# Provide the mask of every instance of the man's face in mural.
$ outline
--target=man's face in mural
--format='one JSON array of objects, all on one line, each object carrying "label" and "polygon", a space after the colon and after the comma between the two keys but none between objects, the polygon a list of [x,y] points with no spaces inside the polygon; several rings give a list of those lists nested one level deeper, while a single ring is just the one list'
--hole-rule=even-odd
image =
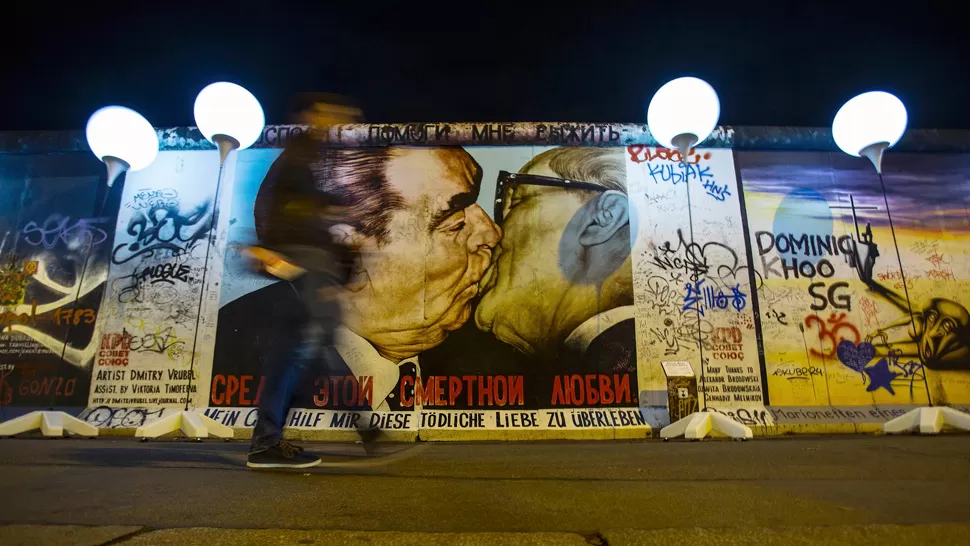
[{"label": "man's face in mural", "polygon": [[[483,296],[476,312],[476,323],[480,329],[490,331],[499,339],[529,354],[552,351],[581,323],[599,312],[616,306],[619,293],[631,294],[629,264],[624,264],[630,254],[627,196],[617,191],[591,191],[525,184],[511,185],[503,199],[504,215],[502,225],[504,235],[483,285]],[[557,178],[561,177],[545,162],[539,162],[522,173]]]},{"label": "man's face in mural", "polygon": [[400,207],[392,213],[388,227],[389,236],[384,242],[372,237],[365,237],[357,241],[362,256],[360,265],[351,284],[348,318],[353,329],[374,343],[385,356],[398,359],[413,355],[441,343],[450,331],[457,329],[470,318],[472,299],[478,295],[478,284],[489,264],[492,251],[501,236],[501,230],[476,203],[481,177],[480,169],[466,152],[460,149],[402,149],[395,150],[386,167],[386,173],[391,189],[400,196]]},{"label": "man's face in mural", "polygon": [[923,312],[921,321],[922,331],[918,341],[920,357],[929,369],[942,369],[965,368],[970,360],[970,349],[968,335],[970,328],[970,314],[961,304],[945,299],[933,299]]}]

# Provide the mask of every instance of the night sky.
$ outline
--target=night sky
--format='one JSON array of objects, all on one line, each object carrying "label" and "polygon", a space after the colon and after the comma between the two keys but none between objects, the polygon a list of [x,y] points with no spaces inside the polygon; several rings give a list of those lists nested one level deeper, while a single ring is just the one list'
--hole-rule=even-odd
[{"label": "night sky", "polygon": [[721,95],[721,124],[828,126],[841,103],[859,92],[880,88],[898,95],[909,108],[911,128],[970,128],[970,35],[954,3],[921,1],[904,3],[814,2],[577,2],[516,2],[519,8],[495,7],[501,2],[283,2],[201,2],[93,1],[63,11],[46,2],[14,0],[13,13],[5,6],[0,92],[0,130],[80,129],[94,109],[112,103],[136,108],[156,126],[191,125],[194,94],[211,81],[226,79],[247,87],[263,102],[269,123],[281,123],[292,92],[330,90],[358,97],[370,122],[445,121],[540,121],[645,122],[648,98],[667,80],[684,74],[706,78]]}]

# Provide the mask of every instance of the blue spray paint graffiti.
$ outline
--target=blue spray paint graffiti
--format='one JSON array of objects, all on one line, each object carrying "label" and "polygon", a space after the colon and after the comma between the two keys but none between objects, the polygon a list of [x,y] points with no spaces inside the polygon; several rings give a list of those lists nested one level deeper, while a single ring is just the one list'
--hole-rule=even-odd
[{"label": "blue spray paint graffiti", "polygon": [[42,245],[47,249],[52,249],[60,242],[72,249],[100,244],[108,238],[108,234],[103,230],[95,225],[111,219],[107,217],[95,218],[79,218],[71,224],[71,217],[58,214],[50,214],[40,225],[35,221],[31,221],[24,225],[23,234],[24,242],[32,246]]},{"label": "blue spray paint graffiti", "polygon": [[874,392],[881,388],[893,395],[896,394],[892,384],[896,380],[909,380],[910,398],[913,398],[915,383],[924,380],[925,376],[922,364],[914,360],[900,364],[899,359],[904,353],[900,350],[890,350],[887,356],[879,360],[876,364],[867,367],[868,363],[876,356],[876,350],[872,343],[866,341],[856,344],[848,340],[844,340],[837,346],[837,354],[841,364],[861,374],[867,392]]},{"label": "blue spray paint graffiti", "polygon": [[730,288],[732,294],[725,294],[722,289],[711,286],[701,287],[706,279],[701,279],[692,283],[685,284],[686,292],[683,301],[682,311],[696,311],[703,317],[706,310],[727,309],[730,305],[737,311],[743,310],[747,304],[747,295],[740,290],[740,283]]},{"label": "blue spray paint graffiti", "polygon": [[704,166],[680,163],[661,163],[656,165],[652,164],[647,165],[648,171],[655,183],[666,182],[670,182],[674,185],[682,183],[686,183],[693,180],[703,182],[713,178],[710,166]]},{"label": "blue spray paint graffiti", "polygon": [[708,195],[719,201],[725,201],[726,198],[732,195],[728,188],[727,184],[722,185],[713,180],[707,180],[703,182],[703,186]]}]

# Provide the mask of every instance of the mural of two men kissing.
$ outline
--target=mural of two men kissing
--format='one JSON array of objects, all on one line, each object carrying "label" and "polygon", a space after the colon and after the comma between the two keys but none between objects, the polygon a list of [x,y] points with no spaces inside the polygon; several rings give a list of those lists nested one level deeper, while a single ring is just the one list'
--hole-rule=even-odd
[{"label": "mural of two men kissing", "polygon": [[[623,149],[614,148],[396,148],[328,149],[314,169],[317,186],[349,203],[355,223],[346,235],[362,251],[344,298],[345,323],[336,334],[337,365],[321,365],[306,377],[297,396],[296,407],[363,410],[462,409],[535,409],[565,407],[638,406],[631,259],[631,234]],[[238,169],[214,362],[211,406],[254,405],[263,361],[286,338],[288,310],[299,303],[286,285],[251,274],[238,250],[256,241],[268,192],[262,180],[279,151],[262,149]],[[251,384],[248,394],[231,397],[221,386],[248,376]]]}]

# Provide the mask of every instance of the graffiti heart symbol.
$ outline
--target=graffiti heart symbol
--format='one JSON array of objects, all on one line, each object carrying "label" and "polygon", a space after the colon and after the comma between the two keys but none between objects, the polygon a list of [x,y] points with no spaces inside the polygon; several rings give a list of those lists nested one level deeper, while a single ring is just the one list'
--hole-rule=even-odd
[{"label": "graffiti heart symbol", "polygon": [[865,367],[874,357],[876,352],[874,346],[869,342],[862,342],[857,345],[848,340],[842,340],[837,347],[837,354],[840,361],[846,366],[861,374]]}]

